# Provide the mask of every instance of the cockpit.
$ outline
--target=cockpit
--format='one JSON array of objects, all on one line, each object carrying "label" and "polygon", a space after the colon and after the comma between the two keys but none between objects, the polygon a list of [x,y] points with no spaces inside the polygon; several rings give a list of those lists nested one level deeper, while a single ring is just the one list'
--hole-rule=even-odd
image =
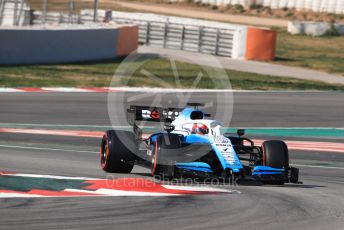
[{"label": "cockpit", "polygon": [[215,136],[219,136],[221,135],[221,131],[222,123],[218,121],[210,120],[195,120],[191,122],[185,122],[185,123],[181,125],[181,129],[189,134],[208,135]]}]

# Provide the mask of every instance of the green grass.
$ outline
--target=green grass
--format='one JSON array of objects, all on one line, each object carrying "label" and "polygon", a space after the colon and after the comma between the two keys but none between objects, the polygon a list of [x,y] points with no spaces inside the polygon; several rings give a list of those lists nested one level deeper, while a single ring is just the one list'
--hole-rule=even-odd
[{"label": "green grass", "polygon": [[286,65],[303,67],[318,70],[324,71],[341,75],[344,75],[344,36],[334,36],[314,37],[303,35],[289,35],[285,29],[277,29],[278,33],[277,52],[276,54],[277,58],[275,62],[277,64],[282,64]]},{"label": "green grass", "polygon": [[[114,74],[123,59],[110,60],[94,63],[84,63],[49,65],[7,66],[0,67],[0,87],[98,87],[119,86],[175,87],[180,88],[188,88],[192,87],[197,76],[202,72],[202,77],[195,88],[229,88],[227,78],[228,76],[233,89],[260,90],[344,90],[344,86],[339,86],[327,84],[319,82],[277,77],[229,70],[220,72],[218,69],[207,68],[203,68],[197,65],[180,62],[176,62],[176,64],[181,84],[177,85],[171,66],[171,62],[165,59],[148,56],[131,63],[132,65],[125,70],[134,69],[133,65],[141,66],[129,76],[126,72]],[[149,77],[141,70],[145,70],[155,76],[156,78]]]}]

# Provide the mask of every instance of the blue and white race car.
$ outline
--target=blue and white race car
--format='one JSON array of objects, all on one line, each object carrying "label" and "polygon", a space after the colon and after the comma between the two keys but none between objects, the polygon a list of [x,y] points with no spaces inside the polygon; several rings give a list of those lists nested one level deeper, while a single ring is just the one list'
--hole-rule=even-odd
[{"label": "blue and white race car", "polygon": [[[261,146],[255,146],[252,140],[244,137],[244,130],[238,130],[237,134],[223,133],[222,122],[208,119],[209,115],[198,109],[203,104],[197,103],[189,103],[185,109],[142,106],[131,106],[128,110],[128,121],[133,126],[133,131],[115,130],[110,130],[106,132],[101,141],[100,156],[100,161],[102,169],[107,172],[118,173],[130,173],[136,163],[150,168],[152,175],[159,178],[221,178],[228,181],[236,178],[253,180],[268,184],[299,183],[298,177],[299,169],[289,166],[288,146],[282,141],[278,140],[265,141]],[[137,122],[163,122],[165,130],[149,135],[145,139]]]}]

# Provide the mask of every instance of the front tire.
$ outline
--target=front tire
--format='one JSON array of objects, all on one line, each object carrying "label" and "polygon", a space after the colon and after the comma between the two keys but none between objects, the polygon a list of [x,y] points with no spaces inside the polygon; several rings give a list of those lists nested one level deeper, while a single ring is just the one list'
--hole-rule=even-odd
[{"label": "front tire", "polygon": [[[289,157],[288,148],[285,142],[278,140],[269,140],[271,141],[267,141],[263,142],[262,147],[262,151],[263,165],[272,167],[273,168],[281,168],[288,169],[289,167]],[[281,185],[285,183],[285,179],[277,179],[275,180],[263,181],[264,184],[268,184]]]},{"label": "front tire", "polygon": [[131,132],[120,130],[110,130],[105,133],[102,139],[101,143],[100,152],[100,161],[101,167],[104,171],[112,173],[130,173],[134,166],[134,161],[137,159],[135,154],[138,148],[137,146],[137,142],[133,133]]}]

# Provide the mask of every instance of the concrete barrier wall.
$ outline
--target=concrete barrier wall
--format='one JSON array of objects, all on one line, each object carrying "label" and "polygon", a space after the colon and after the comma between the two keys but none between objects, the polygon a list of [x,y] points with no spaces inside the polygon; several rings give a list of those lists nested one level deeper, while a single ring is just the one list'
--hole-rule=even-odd
[{"label": "concrete barrier wall", "polygon": [[[259,4],[267,7],[271,7],[273,9],[288,7],[289,8],[295,8],[298,10],[311,10],[317,12],[327,12],[339,14],[344,14],[344,0],[210,0],[194,0],[194,2],[200,2],[205,4],[218,5],[222,5],[233,4],[231,5],[239,4],[245,7],[249,6],[253,3]],[[183,0],[178,0],[181,1]]]},{"label": "concrete barrier wall", "polygon": [[298,34],[304,34],[314,36],[319,36],[323,35],[330,30],[336,30],[336,32],[340,35],[344,35],[344,25],[342,24],[337,24],[331,25],[330,23],[322,22],[318,22],[298,21],[289,21],[288,24],[288,32],[293,35]]},{"label": "concrete barrier wall", "polygon": [[114,58],[120,56],[124,56],[137,49],[138,42],[137,37],[133,36],[137,30],[137,26],[129,25],[125,26],[99,27],[92,28],[79,26],[71,28],[65,28],[61,27],[53,28],[25,27],[7,28],[0,28],[0,65],[41,64],[61,63],[87,61],[91,61]]},{"label": "concrete barrier wall", "polygon": [[[179,49],[198,52],[207,53],[229,57],[236,59],[241,59],[269,61],[275,59],[276,39],[277,35],[276,32],[267,28],[251,28],[247,26],[203,20],[146,13],[133,13],[112,11],[113,19],[116,23],[137,23],[140,25],[139,29],[140,36],[139,40],[146,45],[164,48]],[[85,10],[81,12],[86,16],[93,12]],[[105,15],[105,11],[99,10],[97,15]],[[169,46],[170,42],[174,42],[174,45]],[[144,24],[150,22],[152,24]],[[193,48],[189,45],[193,44]],[[172,27],[173,24],[177,27]],[[229,55],[228,50],[231,51]]]},{"label": "concrete barrier wall", "polygon": [[[156,14],[144,13],[139,13],[112,11],[112,21],[109,23],[118,23],[125,24],[127,23],[139,25],[139,42],[146,45],[164,48],[178,49],[224,56],[226,57],[239,58],[243,58],[244,55],[241,49],[242,43],[245,45],[245,41],[241,38],[245,37],[246,40],[246,26],[203,20],[180,17],[168,16]],[[86,16],[94,14],[92,10],[83,10],[81,13],[83,19],[87,18]],[[105,10],[98,10],[98,16],[105,16]]]}]

